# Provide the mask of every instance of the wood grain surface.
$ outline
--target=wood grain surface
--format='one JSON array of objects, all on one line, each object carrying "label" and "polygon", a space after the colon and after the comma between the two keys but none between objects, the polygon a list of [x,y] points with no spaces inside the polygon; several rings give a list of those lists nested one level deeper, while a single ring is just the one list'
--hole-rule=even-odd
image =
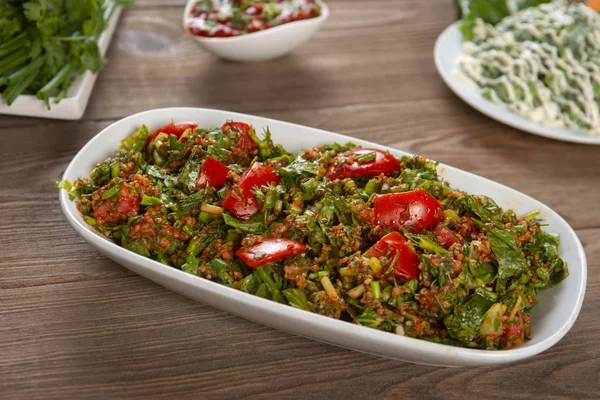
[{"label": "wood grain surface", "polygon": [[[84,119],[70,122],[0,116],[0,399],[134,398],[143,399],[168,398],[389,398],[600,399],[600,148],[557,142],[522,133],[486,118],[457,99],[445,86],[435,71],[432,55],[435,38],[454,18],[453,0],[329,0],[332,15],[316,38],[286,57],[265,63],[248,65],[223,62],[202,51],[181,27],[183,0],[138,0],[134,8],[125,11],[108,54],[111,64],[100,75]],[[210,107],[255,114],[338,132],[420,154],[489,178],[531,195],[559,212],[575,228],[585,247],[589,265],[587,293],[579,319],[564,339],[548,351],[521,363],[497,367],[448,369],[414,365],[369,356],[304,339],[235,317],[174,294],[104,258],[77,236],[63,218],[53,186],[72,157],[95,134],[114,121],[137,111],[170,106]]]}]

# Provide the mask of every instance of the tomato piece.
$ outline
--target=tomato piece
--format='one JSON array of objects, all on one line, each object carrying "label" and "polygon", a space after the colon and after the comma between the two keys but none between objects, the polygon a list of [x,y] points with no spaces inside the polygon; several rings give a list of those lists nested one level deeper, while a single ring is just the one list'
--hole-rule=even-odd
[{"label": "tomato piece", "polygon": [[[332,161],[326,175],[331,180],[335,179],[359,177],[373,177],[378,176],[382,173],[388,175],[400,170],[400,165],[395,157],[388,153],[380,150],[372,149],[357,149],[338,154]],[[367,157],[371,153],[375,153],[375,157],[364,161],[360,163],[360,157]]]},{"label": "tomato piece", "polygon": [[263,164],[259,162],[255,162],[252,166],[243,173],[237,184],[233,186],[221,203],[223,207],[241,219],[250,219],[258,210],[258,208],[256,196],[252,193],[254,187],[261,187],[271,183],[278,184],[281,178],[272,167]]},{"label": "tomato piece", "polygon": [[440,226],[434,231],[437,242],[446,249],[449,249],[452,245],[456,243],[460,243],[460,241],[454,233],[448,227],[444,226]]},{"label": "tomato piece", "polygon": [[375,273],[375,277],[379,278],[383,277],[390,268],[392,262],[394,262],[393,267],[393,273],[396,278],[404,281],[415,280],[419,278],[419,271],[418,266],[420,262],[417,255],[407,243],[403,235],[398,232],[393,232],[386,235],[368,250],[365,254],[366,255],[380,259],[384,257],[387,262],[382,263],[382,268]]},{"label": "tomato piece", "polygon": [[375,222],[377,225],[387,228],[396,228],[400,225],[412,232],[419,232],[425,229],[432,229],[444,219],[444,213],[441,204],[430,194],[422,189],[419,189],[407,192],[376,195],[373,201],[374,208]]},{"label": "tomato piece", "polygon": [[229,168],[225,165],[219,161],[209,156],[204,160],[202,167],[200,175],[195,185],[200,188],[204,188],[208,183],[213,187],[219,187],[224,185],[228,181],[227,176],[228,171],[229,173]]},{"label": "tomato piece", "polygon": [[141,201],[139,197],[133,197],[131,190],[126,184],[121,184],[118,195],[112,197],[104,200],[97,206],[93,208],[91,214],[96,220],[98,225],[113,224],[123,221],[130,217],[137,215],[139,211],[139,205]]},{"label": "tomato piece", "polygon": [[270,239],[266,239],[260,243],[244,248],[238,249],[235,254],[250,267],[255,268],[265,264],[281,260],[295,254],[307,251],[307,247],[303,244],[289,239],[279,238],[274,238]]},{"label": "tomato piece", "polygon": [[519,344],[523,343],[525,339],[525,330],[524,326],[523,319],[520,312],[517,312],[515,316],[512,320],[505,322],[503,328],[502,339],[506,344],[506,348],[509,348]]},{"label": "tomato piece", "polygon": [[160,128],[156,130],[151,134],[148,137],[146,141],[146,148],[160,133],[164,133],[168,135],[175,135],[179,139],[184,132],[188,129],[196,129],[199,123],[195,122],[185,122],[175,123],[171,122],[171,123]]},{"label": "tomato piece", "polygon": [[126,198],[128,199],[123,199],[119,202],[118,203],[116,209],[117,212],[124,215],[133,212],[136,216],[138,212],[140,200],[135,198]]},{"label": "tomato piece", "polygon": [[259,147],[250,136],[248,133],[251,128],[251,125],[241,122],[235,122],[232,121],[224,123],[221,129],[225,134],[232,130],[239,133],[237,145],[238,148],[246,152],[250,152],[259,150]]},{"label": "tomato piece", "polygon": [[199,36],[216,37],[232,37],[237,36],[241,33],[238,30],[226,25],[222,25],[212,29],[208,32],[208,34],[201,35]]},{"label": "tomato piece", "polygon": [[224,133],[228,133],[231,130],[238,131],[236,132],[243,133],[248,133],[251,127],[248,123],[229,121],[223,124],[221,129]]}]

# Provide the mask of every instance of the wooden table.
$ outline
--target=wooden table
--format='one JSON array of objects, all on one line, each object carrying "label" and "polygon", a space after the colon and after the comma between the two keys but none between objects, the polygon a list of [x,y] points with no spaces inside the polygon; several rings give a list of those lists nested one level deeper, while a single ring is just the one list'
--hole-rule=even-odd
[{"label": "wooden table", "polygon": [[[85,116],[81,121],[67,122],[0,116],[0,399],[67,398],[343,398],[348,397],[491,398],[600,398],[600,165],[599,148],[548,140],[511,129],[483,116],[454,97],[435,72],[432,56],[434,40],[455,17],[452,0],[330,0],[331,18],[314,40],[283,59],[252,65],[221,62],[201,50],[181,29],[182,0],[138,0],[135,7],[125,12],[109,52],[110,66],[101,73]],[[348,351],[281,332],[226,314],[172,293],[108,260],[89,246],[68,226],[61,212],[54,184],[74,154],[94,135],[115,120],[143,110],[170,106],[211,107],[261,115],[363,138],[429,157],[495,180],[537,198],[559,212],[575,228],[587,251],[590,279],[582,312],[571,332],[551,350],[518,364],[496,367],[447,369],[407,364]]]}]

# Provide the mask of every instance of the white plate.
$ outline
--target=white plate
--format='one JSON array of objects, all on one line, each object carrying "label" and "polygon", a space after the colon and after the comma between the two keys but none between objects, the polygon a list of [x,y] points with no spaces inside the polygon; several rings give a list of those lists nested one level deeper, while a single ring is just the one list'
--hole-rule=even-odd
[{"label": "white plate", "polygon": [[[1,95],[0,98],[0,114],[48,118],[53,119],[76,120],[81,118],[84,113],[98,74],[95,74],[89,71],[85,71],[84,74],[78,76],[68,90],[66,97],[61,100],[58,104],[54,103],[56,97],[50,97],[50,109],[48,109],[45,102],[39,99],[34,95],[20,95],[9,107],[5,102]],[[105,55],[117,25],[122,9],[121,6],[114,11],[107,28],[101,35],[99,39],[98,44],[101,54]]]},{"label": "white plate", "polygon": [[[513,209],[520,214],[539,209],[549,232],[555,232],[561,235],[560,254],[570,265],[570,276],[558,286],[540,293],[540,303],[532,311],[531,340],[518,348],[502,351],[489,351],[454,347],[392,334],[307,312],[242,292],[164,265],[124,249],[100,235],[86,223],[64,190],[59,195],[62,209],[68,221],[83,238],[110,258],[137,273],[171,290],[214,307],[272,327],[342,347],[403,361],[440,366],[465,366],[498,364],[517,361],[542,352],[558,342],[570,329],[578,316],[584,297],[587,275],[586,258],[581,243],[573,230],[562,217],[540,202],[505,186],[449,166],[440,165],[438,171],[453,187],[493,197],[501,206]],[[270,127],[275,142],[283,144],[288,150],[296,152],[304,148],[335,142],[344,143],[350,140],[359,145],[389,150],[394,155],[401,156],[407,153],[364,141],[312,128],[259,117],[224,111],[189,108],[171,108],[142,112],[116,122],[91,139],[74,158],[64,173],[64,179],[72,180],[89,175],[96,163],[111,156],[122,140],[145,123],[152,130],[172,121],[197,121],[201,127],[220,126],[227,120],[240,120],[258,127]]]},{"label": "white plate", "polygon": [[462,34],[456,23],[448,27],[437,39],[434,52],[435,63],[438,70],[443,79],[453,92],[471,106],[486,115],[509,126],[544,137],[564,141],[579,143],[600,145],[600,136],[591,136],[582,131],[565,128],[548,127],[529,120],[511,111],[505,107],[491,102],[483,97],[477,87],[455,75],[456,61],[462,50]]},{"label": "white plate", "polygon": [[290,52],[313,37],[319,30],[322,24],[328,19],[329,11],[327,5],[319,1],[322,8],[321,15],[317,17],[288,23],[257,32],[239,36],[222,38],[210,38],[197,36],[190,33],[187,28],[187,18],[192,8],[198,0],[188,0],[183,16],[184,29],[206,50],[221,58],[238,62],[260,62],[280,57]]}]

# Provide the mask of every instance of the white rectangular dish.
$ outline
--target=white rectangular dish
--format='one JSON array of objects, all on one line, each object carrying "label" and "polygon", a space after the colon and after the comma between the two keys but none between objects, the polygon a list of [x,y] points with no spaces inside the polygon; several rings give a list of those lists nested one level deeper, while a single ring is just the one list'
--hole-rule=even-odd
[{"label": "white rectangular dish", "polygon": [[[538,209],[547,226],[545,230],[560,234],[560,255],[570,266],[570,276],[558,286],[539,294],[540,303],[532,310],[531,340],[514,349],[498,351],[480,350],[448,346],[388,333],[311,313],[245,293],[164,265],[124,249],[99,234],[90,226],[85,223],[74,202],[70,201],[65,190],[60,191],[60,203],[67,220],[84,239],[108,257],[135,272],[171,290],[214,307],[278,329],[350,349],[398,360],[438,366],[460,366],[491,365],[518,361],[546,350],[559,341],[570,330],[578,315],[584,298],[587,276],[587,266],[584,250],[576,234],[564,219],[545,205],[519,192],[489,180],[449,166],[439,165],[438,171],[453,187],[476,194],[483,194],[494,198],[501,207],[514,209],[519,215]],[[116,122],[102,131],[83,147],[66,169],[63,178],[71,181],[79,177],[89,176],[96,163],[111,156],[120,145],[120,141],[145,124],[152,130],[172,121],[197,121],[201,127],[220,126],[227,120],[243,121],[258,127],[269,127],[275,143],[281,143],[287,150],[296,152],[304,148],[333,142],[344,143],[350,141],[362,146],[387,150],[396,156],[409,155],[404,152],[353,138],[312,128],[259,117],[224,111],[189,108],[170,108],[142,112]]]},{"label": "white rectangular dish", "polygon": [[[69,120],[78,120],[83,116],[95,83],[98,73],[95,74],[90,71],[86,71],[77,77],[69,89],[66,97],[61,100],[58,104],[55,104],[56,97],[51,97],[49,101],[50,105],[49,110],[45,102],[39,99],[34,95],[20,95],[10,106],[6,104],[0,95],[0,114]],[[107,28],[101,35],[98,41],[99,48],[102,55],[105,55],[117,25],[122,9],[121,6],[114,11]]]}]

